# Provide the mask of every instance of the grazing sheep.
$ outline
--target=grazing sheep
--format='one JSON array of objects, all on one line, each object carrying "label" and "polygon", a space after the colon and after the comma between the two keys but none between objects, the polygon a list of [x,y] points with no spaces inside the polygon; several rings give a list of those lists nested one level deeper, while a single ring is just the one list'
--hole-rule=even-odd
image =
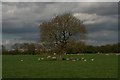
[{"label": "grazing sheep", "polygon": [[73,60],[71,61],[75,61],[77,60]]},{"label": "grazing sheep", "polygon": [[41,58],[42,61],[44,58]]},{"label": "grazing sheep", "polygon": [[56,57],[52,57],[52,59],[56,59]]},{"label": "grazing sheep", "polygon": [[56,55],[56,53],[53,54]]},{"label": "grazing sheep", "polygon": [[91,61],[94,61],[94,59],[91,59]]},{"label": "grazing sheep", "polygon": [[80,60],[78,57],[76,60]]},{"label": "grazing sheep", "polygon": [[47,56],[47,58],[50,58],[52,56]]},{"label": "grazing sheep", "polygon": [[22,62],[24,60],[19,60]]},{"label": "grazing sheep", "polygon": [[99,54],[100,54],[100,52],[96,53]]},{"label": "grazing sheep", "polygon": [[81,59],[84,60],[83,56]]},{"label": "grazing sheep", "polygon": [[115,55],[118,55],[116,56],[120,55],[119,53]]},{"label": "grazing sheep", "polygon": [[110,54],[106,54],[104,55],[108,55]]},{"label": "grazing sheep", "polygon": [[37,59],[40,60],[40,58]]},{"label": "grazing sheep", "polygon": [[66,60],[71,60],[68,58],[66,58]]},{"label": "grazing sheep", "polygon": [[85,58],[84,61],[87,61]]}]

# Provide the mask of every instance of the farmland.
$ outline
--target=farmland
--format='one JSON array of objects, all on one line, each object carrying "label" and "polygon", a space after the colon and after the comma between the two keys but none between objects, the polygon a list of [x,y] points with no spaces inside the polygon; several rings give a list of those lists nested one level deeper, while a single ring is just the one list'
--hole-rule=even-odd
[{"label": "farmland", "polygon": [[[2,70],[3,70],[2,74],[3,78],[115,78],[117,77],[118,61],[118,56],[114,54],[107,55],[103,54],[97,55],[99,54],[87,54],[83,55],[63,55],[64,58],[82,58],[86,59],[86,61],[80,60],[73,61],[71,60],[64,60],[60,61],[52,60],[37,60],[40,58],[46,58],[46,56],[40,55],[3,55],[3,63]],[[90,60],[93,59],[94,59],[94,61]]]}]

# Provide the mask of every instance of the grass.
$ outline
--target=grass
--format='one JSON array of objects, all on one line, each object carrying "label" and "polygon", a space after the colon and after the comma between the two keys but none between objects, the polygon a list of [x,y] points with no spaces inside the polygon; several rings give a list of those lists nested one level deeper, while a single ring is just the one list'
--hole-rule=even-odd
[{"label": "grass", "polygon": [[[3,74],[2,72],[3,78],[117,78],[118,60],[118,56],[112,54],[110,55],[101,55],[93,54],[89,55],[85,54],[87,55],[66,55],[63,57],[72,58],[80,58],[84,57],[87,61],[68,61],[38,61],[38,57],[39,58],[44,56],[36,55],[4,55],[3,58]],[[92,58],[96,59],[93,61],[91,61],[91,57]],[[21,59],[23,60],[22,62],[20,61]]]}]

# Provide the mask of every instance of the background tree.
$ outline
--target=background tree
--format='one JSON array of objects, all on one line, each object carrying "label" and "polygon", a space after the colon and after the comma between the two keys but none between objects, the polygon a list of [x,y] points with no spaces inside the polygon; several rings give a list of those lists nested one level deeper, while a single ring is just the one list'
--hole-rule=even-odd
[{"label": "background tree", "polygon": [[64,50],[67,43],[69,43],[70,40],[75,40],[77,39],[78,41],[78,38],[81,40],[85,38],[86,29],[82,21],[78,19],[71,14],[65,14],[63,15],[59,15],[52,19],[48,22],[42,22],[44,23],[40,24],[39,29],[40,27],[40,41],[45,43],[49,45],[53,48],[53,46],[56,50],[56,52],[59,56],[60,58],[61,56],[61,54],[64,53]]},{"label": "background tree", "polygon": [[6,49],[4,45],[2,45],[2,51],[6,51]]},{"label": "background tree", "polygon": [[29,54],[35,55],[35,44],[29,44],[28,46],[28,50]]},{"label": "background tree", "polygon": [[2,54],[6,54],[6,48],[3,44],[2,47]]},{"label": "background tree", "polygon": [[24,50],[24,52],[28,53],[26,54],[34,55],[35,54],[35,50],[36,46],[34,43],[25,43],[21,44],[20,48]]},{"label": "background tree", "polygon": [[70,41],[70,42],[66,44],[66,46],[65,50],[67,54],[78,54],[83,53],[86,47],[85,43],[79,41],[79,42],[74,41]]},{"label": "background tree", "polygon": [[12,54],[16,54],[19,53],[20,44],[18,43],[14,43],[16,44],[12,45],[12,50],[14,50],[14,53]]}]

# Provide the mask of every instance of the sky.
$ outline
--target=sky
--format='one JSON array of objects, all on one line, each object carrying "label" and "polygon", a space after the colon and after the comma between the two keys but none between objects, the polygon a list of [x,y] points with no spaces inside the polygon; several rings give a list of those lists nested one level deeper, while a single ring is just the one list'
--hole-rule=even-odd
[{"label": "sky", "polygon": [[119,2],[119,0],[0,0],[3,2]]},{"label": "sky", "polygon": [[2,5],[2,44],[5,45],[11,45],[15,43],[32,42],[37,42],[39,39],[39,30],[38,26],[44,21],[47,21],[53,17],[57,15],[68,13],[70,13],[77,18],[81,20],[86,21],[84,23],[86,27],[87,31],[87,35],[86,44],[93,45],[101,45],[117,43],[118,41],[118,3],[116,2],[3,2]]}]

